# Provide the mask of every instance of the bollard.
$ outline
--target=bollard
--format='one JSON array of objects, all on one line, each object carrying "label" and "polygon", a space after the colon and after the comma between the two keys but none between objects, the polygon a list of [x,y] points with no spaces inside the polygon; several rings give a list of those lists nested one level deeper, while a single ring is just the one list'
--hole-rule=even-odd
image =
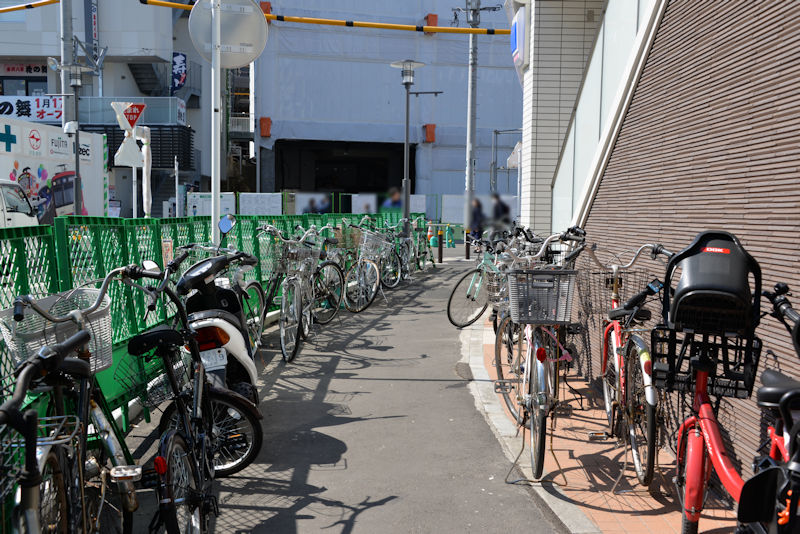
[{"label": "bollard", "polygon": [[454,237],[454,232],[452,227],[448,224],[446,227],[445,234],[446,248],[455,248]]},{"label": "bollard", "polygon": [[465,243],[465,259],[469,260],[470,258],[470,254],[469,233],[470,233],[469,229],[465,228],[465,235],[464,239]]},{"label": "bollard", "polygon": [[441,264],[443,261],[443,245],[444,239],[443,232],[440,227],[438,233],[439,237],[438,246],[438,262]]}]

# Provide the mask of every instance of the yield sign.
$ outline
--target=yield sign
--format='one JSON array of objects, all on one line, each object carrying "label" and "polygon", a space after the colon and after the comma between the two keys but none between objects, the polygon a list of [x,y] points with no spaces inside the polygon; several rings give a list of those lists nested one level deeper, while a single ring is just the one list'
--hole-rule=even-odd
[{"label": "yield sign", "polygon": [[129,124],[131,128],[134,128],[143,111],[146,107],[146,104],[142,103],[130,104],[123,113]]}]

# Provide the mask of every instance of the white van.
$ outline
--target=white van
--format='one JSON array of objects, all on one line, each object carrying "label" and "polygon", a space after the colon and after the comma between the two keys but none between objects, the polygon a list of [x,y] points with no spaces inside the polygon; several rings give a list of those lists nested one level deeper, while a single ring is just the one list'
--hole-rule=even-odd
[{"label": "white van", "polygon": [[37,225],[39,224],[36,213],[27,196],[21,187],[15,182],[8,180],[0,180],[0,228],[16,227]]}]

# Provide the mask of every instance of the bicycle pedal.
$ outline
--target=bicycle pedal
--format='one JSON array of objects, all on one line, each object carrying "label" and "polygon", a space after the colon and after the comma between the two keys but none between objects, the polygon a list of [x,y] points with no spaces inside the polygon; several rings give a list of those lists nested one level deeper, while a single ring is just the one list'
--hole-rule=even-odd
[{"label": "bicycle pedal", "polygon": [[512,387],[510,381],[504,380],[494,380],[494,389],[495,393],[502,394],[507,394],[512,392]]},{"label": "bicycle pedal", "polygon": [[111,468],[110,475],[111,481],[115,483],[120,482],[127,482],[125,481],[135,482],[141,480],[143,472],[142,466],[132,465],[128,466],[115,466]]},{"label": "bicycle pedal", "polygon": [[599,432],[593,431],[588,432],[588,439],[591,441],[597,441],[609,439],[612,436],[607,432],[603,431]]},{"label": "bicycle pedal", "polygon": [[567,416],[571,416],[573,412],[573,408],[571,405],[560,403],[554,406],[552,410],[555,414],[560,415]]}]

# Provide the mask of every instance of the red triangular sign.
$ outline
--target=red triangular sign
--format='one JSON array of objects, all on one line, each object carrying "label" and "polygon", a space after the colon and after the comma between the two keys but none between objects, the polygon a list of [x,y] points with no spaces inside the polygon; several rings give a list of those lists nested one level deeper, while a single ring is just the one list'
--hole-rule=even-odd
[{"label": "red triangular sign", "polygon": [[136,104],[132,104],[125,109],[124,114],[132,129],[136,124],[142,113],[146,107],[146,104],[142,103],[138,103]]}]

